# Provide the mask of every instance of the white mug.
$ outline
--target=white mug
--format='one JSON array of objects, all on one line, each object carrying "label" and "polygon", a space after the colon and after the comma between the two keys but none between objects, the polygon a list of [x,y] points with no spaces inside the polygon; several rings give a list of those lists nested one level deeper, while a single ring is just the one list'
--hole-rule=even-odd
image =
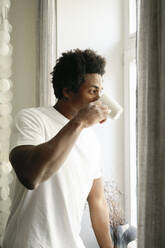
[{"label": "white mug", "polygon": [[99,100],[104,104],[108,106],[111,111],[110,110],[109,116],[111,119],[116,120],[119,118],[123,111],[123,109],[121,105],[115,100],[110,96],[104,93],[100,96]]}]

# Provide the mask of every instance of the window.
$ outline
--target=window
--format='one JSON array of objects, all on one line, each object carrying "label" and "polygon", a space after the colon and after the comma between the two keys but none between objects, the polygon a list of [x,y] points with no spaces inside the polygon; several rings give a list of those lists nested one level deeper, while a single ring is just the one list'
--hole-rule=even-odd
[{"label": "window", "polygon": [[132,225],[137,226],[137,206],[136,187],[136,60],[134,59],[135,60],[131,60],[129,64],[129,79],[130,85],[129,83],[130,89],[130,186],[131,186],[130,191],[131,197],[130,195],[131,200],[130,202],[131,206],[130,207],[131,211],[130,216],[130,221]]},{"label": "window", "polygon": [[129,32],[130,36],[132,34],[134,35],[136,32],[136,0],[129,0]]},{"label": "window", "polygon": [[125,98],[124,102],[125,108],[125,195],[126,193],[125,202],[125,208],[126,218],[128,222],[132,225],[137,226],[137,203],[136,182],[137,184],[136,175],[137,177],[136,168],[136,58],[135,54],[136,34],[136,0],[127,0],[125,7],[125,28],[124,63],[124,84],[125,88],[124,97]]}]

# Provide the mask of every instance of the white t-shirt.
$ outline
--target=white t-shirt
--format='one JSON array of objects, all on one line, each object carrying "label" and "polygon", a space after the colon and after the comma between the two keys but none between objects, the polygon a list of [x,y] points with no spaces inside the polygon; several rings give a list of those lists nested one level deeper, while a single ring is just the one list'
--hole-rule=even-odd
[{"label": "white t-shirt", "polygon": [[[91,128],[85,128],[80,134],[75,144],[66,160],[59,170],[46,181],[40,184],[36,190],[28,190],[16,179],[11,211],[7,225],[4,239],[3,248],[85,248],[84,244],[80,236],[81,225],[81,221],[86,200],[92,186],[94,179],[102,176],[102,168],[100,167],[99,158],[100,149],[96,137]],[[46,142],[54,137],[59,131],[69,120],[52,107],[40,107],[24,109],[18,112],[15,118],[15,123],[12,134],[10,150],[19,145],[37,145]]]}]

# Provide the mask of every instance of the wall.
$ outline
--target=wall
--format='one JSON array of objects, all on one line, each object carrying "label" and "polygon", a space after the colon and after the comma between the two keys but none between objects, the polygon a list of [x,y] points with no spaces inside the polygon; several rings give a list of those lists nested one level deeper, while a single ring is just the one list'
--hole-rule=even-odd
[{"label": "wall", "polygon": [[38,0],[11,0],[11,6],[9,14],[9,22],[12,24],[11,42],[13,46],[13,73],[12,78],[14,86],[13,89],[14,94],[13,103],[13,117],[16,112],[22,108],[36,106],[38,98],[37,97],[36,75],[37,59],[36,55],[37,53],[37,18],[38,4]]},{"label": "wall", "polygon": [[[71,49],[78,48],[82,49],[91,48],[97,51],[102,55],[106,57],[107,63],[106,70],[106,74],[104,77],[104,89],[110,94],[123,106],[124,102],[123,95],[124,90],[123,79],[123,9],[123,0],[83,0],[85,1],[77,0],[58,0],[57,3],[58,24],[57,22],[58,38],[58,57],[64,51]],[[101,125],[99,124],[93,127],[97,134],[102,145],[102,149],[104,172],[103,176],[104,180],[109,180],[114,179],[122,191],[124,190],[124,138],[123,134],[124,122],[123,115],[119,120],[115,121],[109,120],[105,123]],[[96,243],[94,235],[91,229],[91,224],[89,220],[89,212],[87,207],[83,217],[81,234],[87,247],[90,248],[98,247]]]}]

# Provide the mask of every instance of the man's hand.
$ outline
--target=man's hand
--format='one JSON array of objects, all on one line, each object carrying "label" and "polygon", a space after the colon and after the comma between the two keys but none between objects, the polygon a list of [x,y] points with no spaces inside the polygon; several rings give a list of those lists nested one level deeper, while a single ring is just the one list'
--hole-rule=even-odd
[{"label": "man's hand", "polygon": [[97,101],[90,103],[88,106],[80,110],[78,113],[78,114],[73,118],[79,122],[83,123],[83,127],[87,128],[88,127],[94,124],[99,123],[103,123],[107,118],[110,111],[106,105],[102,104],[102,102],[100,101]]}]

